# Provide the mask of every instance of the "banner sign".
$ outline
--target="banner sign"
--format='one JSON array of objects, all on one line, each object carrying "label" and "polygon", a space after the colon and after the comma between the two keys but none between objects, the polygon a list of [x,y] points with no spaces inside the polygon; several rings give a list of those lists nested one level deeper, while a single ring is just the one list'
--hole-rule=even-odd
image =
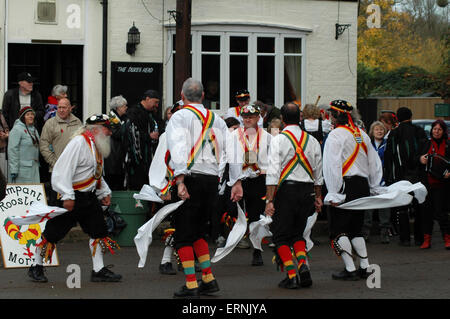
[{"label": "banner sign", "polygon": [[[29,268],[35,259],[35,245],[41,241],[42,230],[44,230],[47,219],[43,218],[40,223],[20,226],[15,224],[11,219],[12,216],[21,216],[26,215],[30,206],[35,202],[39,202],[46,205],[46,196],[43,184],[7,184],[6,196],[0,203],[0,242],[3,259],[3,264],[5,268]],[[54,250],[51,264],[44,264],[44,266],[55,266],[59,265],[56,249]]]}]

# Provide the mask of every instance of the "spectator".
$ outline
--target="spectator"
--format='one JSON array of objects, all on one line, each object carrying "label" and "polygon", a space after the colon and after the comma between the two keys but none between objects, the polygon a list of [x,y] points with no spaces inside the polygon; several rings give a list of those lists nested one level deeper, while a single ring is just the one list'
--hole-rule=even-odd
[{"label": "spectator", "polygon": [[331,130],[331,123],[323,121],[321,115],[319,108],[312,104],[306,104],[303,109],[303,118],[300,123],[301,128],[316,138],[321,145],[323,151],[323,143],[325,134],[328,134]]},{"label": "spectator", "polygon": [[276,118],[281,120],[280,110],[276,107],[270,104],[266,104],[262,102],[257,100],[258,101],[255,101],[254,105],[259,106],[261,110],[261,116],[263,119],[263,128],[268,128],[269,125],[272,120]]},{"label": "spectator", "polygon": [[58,106],[58,101],[63,98],[67,98],[67,86],[61,85],[62,84],[58,84],[53,87],[52,92],[52,96],[51,94],[48,98],[47,105],[45,106],[46,110],[45,111],[44,122],[53,117],[56,115]]},{"label": "spectator", "polygon": [[384,138],[387,140],[387,139],[389,135],[390,131],[398,126],[398,122],[397,117],[395,113],[391,111],[382,111],[380,117],[379,116],[379,121],[381,121],[383,123],[387,130],[387,132]]},{"label": "spectator", "polygon": [[[386,141],[384,138],[387,132],[387,130],[382,122],[378,121],[372,123],[370,127],[369,134],[373,146],[377,152],[381,160],[382,165],[384,165],[384,154],[386,145]],[[384,209],[379,209],[378,214],[380,229],[380,233],[381,243],[386,244],[390,242],[389,236],[390,222],[390,211],[389,207]],[[364,237],[368,242],[373,219],[373,214],[374,210],[366,210],[365,215],[363,229]],[[384,180],[379,184],[384,185]]]},{"label": "spectator", "polygon": [[[430,139],[422,147],[419,160],[422,165],[421,169],[422,175],[422,183],[426,186],[428,193],[426,201],[422,206],[422,216],[424,236],[424,240],[421,249],[431,248],[431,243],[434,219],[438,221],[442,235],[444,239],[446,249],[450,249],[450,227],[448,214],[445,207],[448,202],[448,196],[450,193],[450,172],[448,172],[448,163],[446,172],[444,176],[441,171],[430,169],[429,161],[432,161],[430,154],[437,154],[444,157],[448,160],[450,159],[450,142],[448,139],[448,129],[446,123],[441,120],[436,120],[432,125],[430,132]],[[428,168],[425,174],[425,167]]]},{"label": "spectator", "polygon": [[10,133],[8,147],[8,154],[9,158],[8,162],[9,168],[9,176],[8,181],[14,183],[40,183],[39,166],[39,134],[34,125],[35,117],[35,111],[29,106],[24,106],[19,112],[19,117],[14,124],[13,128]]},{"label": "spectator", "polygon": [[[57,160],[62,153],[66,146],[77,129],[82,126],[81,120],[71,113],[73,108],[69,99],[65,98],[61,98],[58,102],[57,109],[55,116],[46,121],[43,128],[39,146],[41,154],[48,166],[48,170],[51,174],[54,166]],[[56,204],[56,191],[55,193],[51,187],[48,189],[49,195],[49,202],[52,204]]]},{"label": "spectator", "polygon": [[[407,180],[413,183],[419,182],[419,163],[417,159],[421,148],[423,144],[427,139],[425,131],[421,128],[411,123],[412,113],[410,109],[406,107],[400,107],[397,111],[396,116],[399,122],[398,126],[390,132],[387,142],[384,160],[384,178],[387,185],[403,180]],[[420,227],[420,216],[417,212],[417,200],[414,199],[412,205],[398,208],[396,214],[396,225],[398,228],[400,239],[399,244],[403,246],[410,246],[410,223],[409,208],[413,208],[416,213],[414,225],[414,237],[416,245],[422,245],[423,237]]]},{"label": "spectator", "polygon": [[111,129],[112,133],[111,138],[111,154],[106,158],[104,167],[105,171],[105,179],[111,190],[114,191],[125,190],[125,156],[126,152],[125,141],[125,123],[127,118],[126,113],[128,108],[126,99],[120,95],[112,98],[110,102],[110,118],[118,118],[118,125],[114,125]]},{"label": "spectator", "polygon": [[31,73],[23,72],[19,74],[17,79],[19,87],[8,90],[4,96],[2,110],[9,128],[12,128],[19,116],[19,110],[26,106],[31,106],[35,113],[36,127],[40,133],[43,126],[43,119],[45,111],[41,95],[37,90],[33,90],[33,84],[35,80],[30,74]]},{"label": "spectator", "polygon": [[0,169],[5,177],[8,176],[8,168],[7,163],[6,152],[9,134],[9,128],[4,117],[2,112],[0,110]]},{"label": "spectator", "polygon": [[283,129],[283,125],[281,119],[275,118],[273,118],[270,122],[268,127],[267,130],[271,135],[275,136],[279,134]]},{"label": "spectator", "polygon": [[127,112],[128,121],[126,125],[127,143],[127,153],[128,153],[126,166],[127,170],[127,185],[129,189],[136,190],[140,190],[144,184],[148,184],[148,171],[152,160],[153,148],[156,149],[156,144],[151,141],[158,141],[159,135],[157,128],[158,124],[154,118],[152,112],[157,109],[160,99],[159,93],[154,90],[148,90],[143,95],[140,102],[137,106],[129,108]]}]

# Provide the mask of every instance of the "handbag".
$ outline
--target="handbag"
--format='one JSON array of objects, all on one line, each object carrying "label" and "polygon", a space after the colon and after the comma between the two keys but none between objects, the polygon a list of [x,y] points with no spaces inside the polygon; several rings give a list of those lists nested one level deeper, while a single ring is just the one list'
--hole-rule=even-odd
[{"label": "handbag", "polygon": [[108,233],[113,236],[118,236],[123,229],[127,226],[127,222],[123,219],[119,213],[112,210],[108,208],[105,212],[107,229]]}]

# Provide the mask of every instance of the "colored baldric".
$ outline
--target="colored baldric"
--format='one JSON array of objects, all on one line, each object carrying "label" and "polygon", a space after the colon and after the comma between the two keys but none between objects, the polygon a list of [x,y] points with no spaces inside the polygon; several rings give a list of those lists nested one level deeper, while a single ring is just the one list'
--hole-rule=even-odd
[{"label": "colored baldric", "polygon": [[190,169],[194,164],[195,160],[206,142],[207,140],[211,145],[213,154],[214,154],[218,163],[219,163],[219,158],[217,141],[214,132],[212,128],[214,121],[215,116],[213,112],[206,110],[206,117],[197,109],[190,105],[186,105],[183,109],[189,110],[195,114],[197,118],[201,121],[202,125],[201,133],[199,137],[190,151],[188,160],[187,164],[187,168]]},{"label": "colored baldric", "polygon": [[161,189],[161,192],[164,196],[174,184],[175,183],[175,179],[173,178],[174,174],[174,171],[169,164],[171,156],[169,150],[167,150],[165,156],[165,162],[167,171],[166,174],[168,182],[167,183],[163,189]]},{"label": "colored baldric", "polygon": [[291,143],[294,148],[295,152],[294,156],[292,158],[283,169],[281,173],[278,185],[281,185],[294,170],[299,164],[301,165],[312,180],[314,180],[313,175],[313,171],[311,166],[303,150],[305,149],[308,143],[309,139],[309,134],[303,131],[299,140],[297,140],[293,133],[288,130],[284,130],[280,134],[286,136]]},{"label": "colored baldric", "polygon": [[[97,148],[96,150],[96,155],[95,153],[97,163],[96,168],[94,175],[84,180],[73,183],[73,188],[75,191],[79,191],[87,188],[95,182],[97,182],[96,186],[98,190],[101,186],[101,180],[103,169],[103,160],[101,155],[98,150]],[[92,146],[91,141],[94,141],[94,138],[92,134],[88,131],[87,131],[82,134],[89,146],[92,152]]]},{"label": "colored baldric", "polygon": [[257,128],[257,134],[256,139],[251,148],[249,147],[248,140],[246,137],[245,130],[242,128],[238,128],[238,133],[240,144],[244,151],[244,161],[242,169],[244,170],[250,168],[255,171],[259,170],[257,163],[259,150],[260,140],[260,132],[261,128]]},{"label": "colored baldric", "polygon": [[350,112],[333,105],[330,108],[342,113],[346,113],[348,116],[349,125],[339,125],[337,126],[345,129],[349,131],[353,136],[356,142],[355,148],[349,158],[344,161],[342,168],[342,177],[346,174],[355,162],[358,155],[361,147],[367,156],[368,152],[367,146],[365,143],[361,135],[360,129],[355,125],[352,119]]}]

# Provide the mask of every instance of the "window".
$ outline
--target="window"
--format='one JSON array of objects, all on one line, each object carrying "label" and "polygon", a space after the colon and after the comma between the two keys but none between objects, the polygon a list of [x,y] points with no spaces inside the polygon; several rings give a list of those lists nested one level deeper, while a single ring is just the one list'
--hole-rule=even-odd
[{"label": "window", "polygon": [[[197,27],[192,26],[192,76],[202,81],[205,92],[204,105],[208,108],[215,110],[220,114],[224,114],[228,108],[236,106],[235,93],[241,89],[249,89],[251,96],[251,101],[259,100],[280,107],[286,102],[291,101],[301,102],[305,86],[305,75],[304,50],[305,32],[286,30],[272,30],[259,27],[257,32],[238,32],[233,29],[211,32],[212,26]],[[174,45],[175,30],[169,30],[168,53],[173,55],[167,62],[167,74],[173,76],[166,78],[167,88],[168,105],[174,103],[178,97],[173,93],[174,81]],[[248,25],[237,30],[250,29]],[[218,26],[217,29],[227,28]]]}]

